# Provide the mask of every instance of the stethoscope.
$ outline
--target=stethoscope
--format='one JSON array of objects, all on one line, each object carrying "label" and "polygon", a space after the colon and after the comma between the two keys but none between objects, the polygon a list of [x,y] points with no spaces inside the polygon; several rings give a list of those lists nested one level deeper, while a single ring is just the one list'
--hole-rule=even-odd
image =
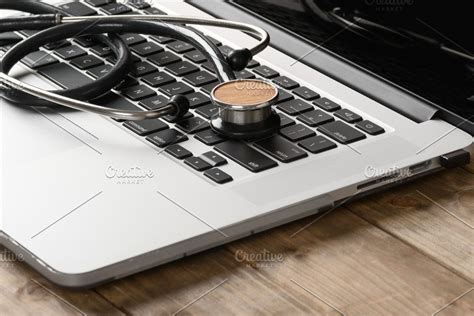
[{"label": "stethoscope", "polygon": [[[139,120],[154,119],[169,115],[177,119],[184,116],[189,110],[189,101],[184,95],[173,96],[166,105],[157,109],[146,111],[117,110],[87,102],[108,92],[119,84],[130,71],[131,57],[127,46],[117,33],[130,33],[167,36],[191,44],[211,62],[215,69],[216,75],[220,83],[211,91],[211,100],[218,108],[218,113],[210,122],[211,128],[216,132],[229,138],[244,139],[257,138],[270,135],[279,129],[280,117],[271,109],[278,97],[278,90],[272,83],[259,79],[236,79],[234,72],[243,70],[256,54],[264,50],[269,44],[269,34],[257,26],[225,20],[178,16],[160,15],[82,16],[68,16],[67,12],[42,2],[13,2],[0,4],[0,8],[28,12],[34,15],[5,18],[0,21],[0,33],[21,30],[39,30],[41,31],[15,45],[4,54],[0,66],[0,82],[2,86],[2,97],[12,103],[34,106],[52,106],[57,105],[122,120]],[[116,57],[117,62],[107,74],[91,83],[78,88],[52,91],[48,91],[26,83],[10,76],[9,72],[18,61],[42,46],[77,36],[91,36],[109,46]],[[213,26],[239,30],[253,35],[259,39],[258,44],[249,49],[238,49],[225,56],[213,42],[200,32],[183,24]]]}]

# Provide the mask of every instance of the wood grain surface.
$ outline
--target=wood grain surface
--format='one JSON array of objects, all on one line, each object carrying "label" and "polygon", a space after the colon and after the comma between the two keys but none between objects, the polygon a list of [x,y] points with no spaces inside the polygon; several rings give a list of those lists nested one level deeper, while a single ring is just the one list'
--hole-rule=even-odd
[{"label": "wood grain surface", "polygon": [[321,215],[314,216],[199,254],[87,291],[66,290],[53,285],[21,262],[0,262],[0,315],[258,315],[474,315],[474,309],[474,237],[474,163],[468,166],[441,172],[399,187],[367,197]]}]

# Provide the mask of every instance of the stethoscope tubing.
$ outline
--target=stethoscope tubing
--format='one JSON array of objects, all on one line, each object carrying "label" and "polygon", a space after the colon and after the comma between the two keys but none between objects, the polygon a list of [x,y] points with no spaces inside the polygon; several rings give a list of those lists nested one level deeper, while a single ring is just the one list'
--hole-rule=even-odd
[{"label": "stethoscope tubing", "polygon": [[[268,33],[259,27],[243,23],[224,20],[215,20],[182,16],[149,15],[145,16],[139,15],[110,16],[84,17],[63,17],[58,15],[57,23],[61,24],[72,23],[76,23],[86,21],[92,22],[121,21],[125,22],[133,20],[138,21],[150,21],[156,23],[172,24],[174,29],[188,36],[192,36],[193,31],[175,24],[183,24],[200,25],[221,27],[238,30],[250,33],[259,38],[259,43],[255,46],[249,49],[252,55],[259,53],[269,45],[269,37]],[[48,91],[20,81],[4,73],[0,73],[0,83],[6,86],[26,93],[44,100],[70,108],[93,113],[118,119],[129,120],[141,120],[157,118],[170,113],[177,109],[171,104],[155,110],[145,111],[139,111],[117,110],[64,96]],[[218,67],[217,72],[221,81],[232,80],[236,78],[225,68],[222,60],[213,63]],[[193,38],[205,47],[209,47],[208,41],[195,36]],[[213,59],[218,58],[211,55]],[[215,55],[223,56],[219,53]]]}]

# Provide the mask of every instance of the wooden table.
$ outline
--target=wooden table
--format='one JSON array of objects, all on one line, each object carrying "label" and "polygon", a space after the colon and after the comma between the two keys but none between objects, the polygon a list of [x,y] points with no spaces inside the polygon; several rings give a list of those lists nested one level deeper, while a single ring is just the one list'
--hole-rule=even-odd
[{"label": "wooden table", "polygon": [[298,315],[308,314],[317,315],[474,315],[474,259],[473,255],[474,195],[474,162],[467,167],[443,171],[406,185],[353,202],[322,215],[313,216],[149,271],[87,291],[71,291],[54,286],[23,263],[0,263],[0,315],[72,315],[76,314],[137,315],[210,315],[258,315],[265,314]]}]

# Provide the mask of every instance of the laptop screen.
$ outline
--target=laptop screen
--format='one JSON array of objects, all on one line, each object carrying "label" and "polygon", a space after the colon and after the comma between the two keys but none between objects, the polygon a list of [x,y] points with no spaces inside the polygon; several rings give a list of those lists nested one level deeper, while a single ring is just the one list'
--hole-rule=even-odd
[{"label": "laptop screen", "polygon": [[387,0],[234,0],[235,3],[316,44],[325,47],[330,51],[430,101],[471,121],[474,120],[474,27],[472,21],[472,12],[466,1],[449,6],[443,1]]}]

